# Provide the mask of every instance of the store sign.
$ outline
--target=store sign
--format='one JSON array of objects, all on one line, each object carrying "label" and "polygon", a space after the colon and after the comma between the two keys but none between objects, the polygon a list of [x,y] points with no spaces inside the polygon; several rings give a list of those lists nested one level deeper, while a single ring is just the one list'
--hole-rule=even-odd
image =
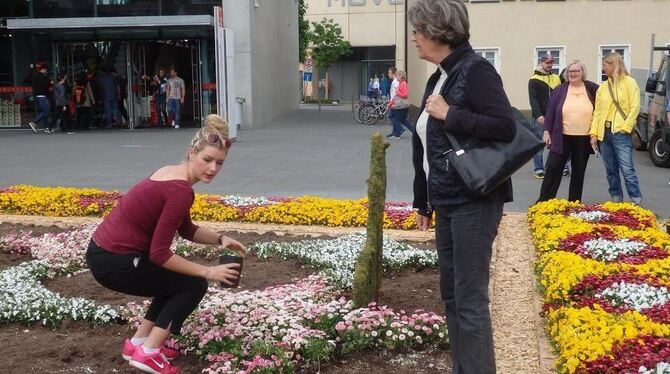
[{"label": "store sign", "polygon": [[[350,6],[365,6],[368,4],[368,0],[328,0],[328,7],[332,7],[334,2],[340,2],[342,7],[344,7],[348,4]],[[389,5],[404,5],[404,0],[387,0]],[[382,0],[369,0],[369,2],[373,3],[378,6],[384,1]]]}]

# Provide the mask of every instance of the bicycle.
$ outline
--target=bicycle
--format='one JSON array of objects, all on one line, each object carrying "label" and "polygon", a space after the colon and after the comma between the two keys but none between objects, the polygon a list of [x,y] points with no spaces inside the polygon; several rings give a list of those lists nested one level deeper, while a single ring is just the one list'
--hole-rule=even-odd
[{"label": "bicycle", "polygon": [[380,118],[385,117],[388,110],[388,104],[385,98],[375,98],[371,99],[365,96],[361,96],[361,98],[354,108],[354,117],[360,124],[372,125],[376,123]]}]

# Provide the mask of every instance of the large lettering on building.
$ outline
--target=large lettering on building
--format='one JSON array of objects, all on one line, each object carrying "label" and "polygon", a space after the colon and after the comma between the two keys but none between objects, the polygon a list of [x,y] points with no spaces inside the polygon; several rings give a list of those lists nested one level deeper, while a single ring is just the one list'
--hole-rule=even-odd
[{"label": "large lettering on building", "polygon": [[[368,2],[367,0],[328,0],[328,7],[332,7],[333,3],[340,2],[343,7],[347,5],[352,6],[366,6]],[[400,5],[404,4],[404,0],[387,0],[390,5]],[[376,5],[380,5],[383,0],[372,0],[370,1]]]}]

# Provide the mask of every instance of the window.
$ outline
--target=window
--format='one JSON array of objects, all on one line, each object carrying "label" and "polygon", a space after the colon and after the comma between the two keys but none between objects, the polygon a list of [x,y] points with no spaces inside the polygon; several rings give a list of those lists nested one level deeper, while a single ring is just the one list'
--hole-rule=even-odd
[{"label": "window", "polygon": [[[630,45],[600,45],[599,58],[597,66],[600,68],[602,64],[602,58],[607,54],[616,52],[622,55],[625,65],[629,72],[631,67],[630,64]],[[606,75],[601,72],[600,81],[597,83],[600,83],[607,80]]]},{"label": "window", "polygon": [[483,57],[493,65],[498,73],[500,73],[500,48],[475,48],[475,53]]},{"label": "window", "polygon": [[565,57],[564,47],[536,47],[535,50],[534,57],[533,66],[537,66],[540,62],[540,58],[548,54],[552,56],[554,61],[552,68],[552,71],[557,74],[561,72],[565,66]]}]

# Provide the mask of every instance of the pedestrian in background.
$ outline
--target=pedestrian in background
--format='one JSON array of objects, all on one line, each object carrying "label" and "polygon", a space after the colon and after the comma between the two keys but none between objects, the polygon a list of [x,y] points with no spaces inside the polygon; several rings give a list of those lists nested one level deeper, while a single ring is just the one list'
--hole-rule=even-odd
[{"label": "pedestrian in background", "polygon": [[95,100],[92,88],[91,83],[86,76],[82,76],[78,80],[75,86],[75,102],[77,109],[76,120],[77,118],[77,126],[79,130],[88,130],[90,127],[94,117],[93,106],[95,104]]},{"label": "pedestrian in background", "polygon": [[98,81],[100,86],[104,113],[104,124],[105,128],[111,128],[116,121],[116,112],[118,108],[118,99],[119,97],[118,82],[112,73],[114,68],[109,68],[101,75]]},{"label": "pedestrian in background", "polygon": [[[541,57],[537,66],[528,83],[528,87],[529,97],[533,120],[533,124],[532,128],[538,137],[542,137],[544,123],[550,96],[552,91],[561,83],[559,76],[552,71],[554,60],[550,53]],[[538,179],[543,179],[545,175],[543,160],[543,150],[540,150],[533,159],[534,165],[534,169],[533,176]]]},{"label": "pedestrian in background", "polygon": [[61,72],[58,77],[58,81],[54,89],[54,106],[60,126],[61,131],[70,135],[75,134],[72,130],[72,121],[69,103],[70,99],[69,90],[67,86],[67,73]]},{"label": "pedestrian in background", "polygon": [[395,75],[399,83],[393,99],[391,100],[390,105],[391,119],[393,127],[393,131],[389,137],[392,139],[399,139],[404,131],[403,126],[409,130],[412,135],[415,131],[415,127],[409,120],[409,88],[405,72],[401,70],[398,70]]},{"label": "pedestrian in background", "polygon": [[419,230],[428,230],[435,211],[435,235],[440,273],[440,290],[445,309],[453,360],[453,372],[461,374],[494,374],[496,370],[488,292],[492,246],[502,216],[504,203],[512,200],[512,185],[509,179],[484,197],[472,197],[453,168],[449,168],[445,154],[453,149],[446,134],[448,130],[464,144],[476,141],[512,141],[516,132],[512,108],[504,91],[502,81],[495,69],[487,60],[476,54],[468,41],[470,24],[466,6],[461,0],[416,0],[408,10],[408,20],[414,27],[412,34],[419,58],[437,65],[437,70],[428,80],[413,141],[413,163],[415,171],[413,207],[417,210],[416,219]]},{"label": "pedestrian in background", "polygon": [[602,62],[603,73],[607,76],[607,81],[601,84],[597,92],[594,115],[590,130],[590,141],[594,151],[601,153],[605,167],[611,200],[615,202],[622,202],[624,197],[621,184],[620,173],[623,175],[625,186],[629,197],[634,204],[639,205],[642,201],[642,194],[634,166],[632,140],[631,133],[636,123],[640,107],[640,92],[636,82],[629,74],[621,55],[617,53],[609,53],[603,57]]},{"label": "pedestrian in background", "polygon": [[567,66],[564,72],[566,82],[558,86],[553,92],[549,101],[544,122],[543,139],[549,150],[546,165],[545,174],[540,191],[538,202],[555,198],[561,183],[562,173],[568,160],[571,160],[572,170],[568,197],[568,201],[582,201],[584,177],[589,157],[593,151],[590,145],[590,139],[589,132],[592,120],[598,84],[587,80],[586,66],[577,59]]},{"label": "pedestrian in background", "polygon": [[29,125],[36,134],[38,129],[41,124],[46,134],[53,134],[53,123],[50,118],[50,106],[48,98],[49,92],[53,82],[48,76],[48,70],[45,62],[37,63],[37,64],[31,78],[32,91],[33,95],[36,100],[37,109],[37,115],[33,121],[29,122]]},{"label": "pedestrian in background", "polygon": [[185,93],[185,82],[177,74],[177,72],[173,67],[170,71],[170,77],[167,82],[167,110],[168,114],[172,119],[172,126],[176,129],[180,129],[181,107],[184,103]]},{"label": "pedestrian in background", "polygon": [[130,121],[129,120],[129,116],[127,110],[125,106],[125,101],[127,98],[127,80],[122,76],[118,74],[116,70],[113,67],[111,70],[111,74],[114,78],[116,80],[118,92],[117,109],[120,115],[119,124],[121,119],[125,120],[125,124],[128,125]]}]

